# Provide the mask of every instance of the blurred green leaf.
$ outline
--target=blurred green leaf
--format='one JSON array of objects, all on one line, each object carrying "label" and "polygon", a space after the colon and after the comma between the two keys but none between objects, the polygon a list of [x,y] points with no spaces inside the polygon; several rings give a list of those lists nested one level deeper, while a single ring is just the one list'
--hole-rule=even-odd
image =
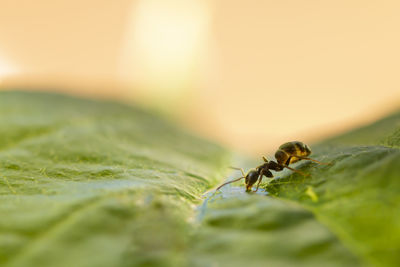
[{"label": "blurred green leaf", "polygon": [[400,261],[400,153],[399,148],[400,112],[371,125],[325,141],[312,147],[315,158],[333,165],[322,165],[302,161],[295,167],[312,175],[305,177],[286,171],[275,173],[276,179],[267,181],[263,185],[267,192],[262,190],[257,194],[247,194],[239,183],[228,185],[220,193],[203,201],[202,194],[221,181],[231,162],[231,153],[216,145],[195,137],[174,126],[166,120],[137,108],[111,102],[88,100],[43,93],[0,92],[0,265],[5,266],[358,266],[362,265],[383,266],[397,266]]},{"label": "blurred green leaf", "polygon": [[220,147],[192,136],[156,116],[132,107],[110,102],[85,100],[51,94],[37,93],[0,92],[0,265],[13,266],[128,266],[145,264],[176,265],[186,262],[184,251],[187,247],[190,229],[188,219],[194,216],[193,205],[200,203],[202,192],[216,184],[221,177],[221,172],[229,162],[230,154]]}]

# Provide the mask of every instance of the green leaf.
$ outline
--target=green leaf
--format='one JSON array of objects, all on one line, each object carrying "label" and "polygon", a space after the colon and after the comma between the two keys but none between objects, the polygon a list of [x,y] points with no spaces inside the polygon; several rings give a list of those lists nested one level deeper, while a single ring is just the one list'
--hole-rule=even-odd
[{"label": "green leaf", "polygon": [[192,136],[158,117],[130,106],[110,102],[86,100],[63,96],[40,93],[0,92],[0,265],[13,266],[129,266],[148,263],[174,266],[185,261],[185,250],[188,246],[188,237],[191,230],[188,220],[194,216],[193,205],[200,203],[202,192],[215,185],[228,164],[231,155],[221,147]]},{"label": "green leaf", "polygon": [[216,262],[225,266],[389,266],[398,266],[400,262],[400,158],[399,144],[400,112],[370,125],[350,132],[313,146],[313,157],[318,160],[331,163],[331,165],[321,165],[311,162],[302,162],[293,166],[311,175],[305,177],[289,171],[275,173],[276,178],[264,183],[265,192],[257,194],[247,194],[235,187],[226,186],[218,196],[209,200],[204,216],[201,234],[196,246],[197,258],[201,265],[209,266]]},{"label": "green leaf", "polygon": [[[396,113],[371,125],[358,129],[346,134],[330,139],[315,146],[315,157],[321,161],[332,162],[332,166],[323,166],[308,162],[298,165],[301,169],[311,174],[312,176],[304,178],[294,174],[270,182],[266,188],[274,196],[296,202],[312,212],[320,222],[328,227],[354,255],[358,256],[365,264],[376,266],[398,266],[400,259],[400,152],[398,148],[400,144],[400,113]],[[312,201],[307,193],[310,186],[318,197],[318,201]]]},{"label": "green leaf", "polygon": [[265,182],[258,194],[246,194],[241,183],[227,185],[221,192],[203,199],[202,194],[222,181],[231,163],[232,154],[219,146],[193,136],[160,117],[131,106],[105,101],[87,100],[52,94],[17,92],[0,92],[0,266],[266,266],[397,266],[400,261],[400,176],[400,112],[373,124],[312,146],[314,158],[333,164],[323,165],[303,161],[293,166],[311,175],[304,178],[287,170],[273,174],[276,178]]}]

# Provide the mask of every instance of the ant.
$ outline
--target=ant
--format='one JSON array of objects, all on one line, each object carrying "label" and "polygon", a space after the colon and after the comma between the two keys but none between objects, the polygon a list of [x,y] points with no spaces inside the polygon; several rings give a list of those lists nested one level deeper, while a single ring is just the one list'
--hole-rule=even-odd
[{"label": "ant", "polygon": [[241,179],[245,178],[246,192],[250,192],[254,184],[258,181],[255,192],[257,192],[263,177],[264,176],[268,178],[273,178],[273,174],[269,170],[281,171],[285,168],[289,169],[302,175],[307,177],[307,175],[300,171],[292,168],[287,165],[297,162],[301,160],[309,160],[319,164],[328,165],[331,163],[324,163],[308,157],[311,153],[311,149],[305,144],[301,142],[297,141],[293,141],[282,144],[276,152],[275,155],[276,162],[274,161],[268,161],[266,157],[263,156],[264,163],[260,165],[254,169],[251,169],[246,175],[242,168],[233,168],[241,171],[242,175],[241,177],[225,183],[221,185],[217,188],[215,192],[225,185],[238,181]]}]

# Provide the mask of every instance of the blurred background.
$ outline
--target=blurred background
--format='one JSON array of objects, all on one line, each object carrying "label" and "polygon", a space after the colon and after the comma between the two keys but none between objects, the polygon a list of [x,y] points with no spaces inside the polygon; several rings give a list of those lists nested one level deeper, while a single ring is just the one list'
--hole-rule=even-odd
[{"label": "blurred background", "polygon": [[270,152],[286,141],[297,140],[312,142],[372,121],[400,107],[400,2],[395,0],[314,1],[220,0],[56,0],[0,0],[0,89],[12,88],[53,91],[99,98],[110,98],[139,104],[168,114],[193,131],[230,147],[256,156]]}]

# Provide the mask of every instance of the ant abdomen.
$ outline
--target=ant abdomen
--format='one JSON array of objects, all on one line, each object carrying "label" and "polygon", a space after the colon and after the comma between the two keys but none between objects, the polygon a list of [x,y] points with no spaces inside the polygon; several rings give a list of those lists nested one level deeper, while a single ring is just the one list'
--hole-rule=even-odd
[{"label": "ant abdomen", "polygon": [[276,161],[277,159],[278,164],[283,165],[288,165],[296,162],[302,159],[303,158],[305,158],[311,154],[311,149],[305,144],[301,142],[297,141],[291,141],[293,142],[289,142],[282,144],[276,152],[275,155]]}]

